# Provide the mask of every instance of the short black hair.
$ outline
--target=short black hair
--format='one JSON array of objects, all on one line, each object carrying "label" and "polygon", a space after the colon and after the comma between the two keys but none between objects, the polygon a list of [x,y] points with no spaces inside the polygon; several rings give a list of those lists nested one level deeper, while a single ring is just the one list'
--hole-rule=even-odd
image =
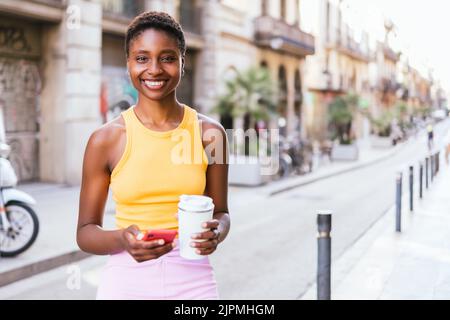
[{"label": "short black hair", "polygon": [[143,32],[148,29],[152,29],[161,30],[166,32],[177,40],[179,49],[181,53],[182,57],[184,57],[186,51],[186,47],[184,33],[180,24],[172,17],[168,14],[164,12],[148,11],[149,12],[144,12],[135,17],[129,25],[126,32],[125,47],[126,57],[129,58],[129,49],[131,41],[137,37]]}]

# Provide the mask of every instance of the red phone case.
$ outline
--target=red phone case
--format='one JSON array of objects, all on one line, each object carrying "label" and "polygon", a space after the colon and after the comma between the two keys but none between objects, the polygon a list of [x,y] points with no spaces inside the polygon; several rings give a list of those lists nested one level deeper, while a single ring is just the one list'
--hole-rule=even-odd
[{"label": "red phone case", "polygon": [[173,242],[177,234],[177,230],[171,230],[162,229],[158,230],[150,230],[145,233],[143,239],[141,240],[146,241],[150,241],[155,240],[162,239],[167,243]]}]

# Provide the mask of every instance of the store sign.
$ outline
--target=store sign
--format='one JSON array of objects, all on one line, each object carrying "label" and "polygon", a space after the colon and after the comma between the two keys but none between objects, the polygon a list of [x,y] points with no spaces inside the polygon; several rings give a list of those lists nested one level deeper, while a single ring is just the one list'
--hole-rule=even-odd
[{"label": "store sign", "polygon": [[34,25],[22,22],[18,23],[2,17],[0,19],[0,55],[8,55],[14,57],[36,57],[40,55],[40,40],[39,26]]}]

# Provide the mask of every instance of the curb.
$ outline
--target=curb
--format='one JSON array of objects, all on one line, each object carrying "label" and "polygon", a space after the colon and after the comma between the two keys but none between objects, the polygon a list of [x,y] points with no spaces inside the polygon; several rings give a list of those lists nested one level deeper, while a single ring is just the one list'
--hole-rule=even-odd
[{"label": "curb", "polygon": [[275,190],[270,191],[266,194],[269,196],[273,196],[293,189],[302,186],[314,183],[318,181],[322,180],[343,174],[356,169],[360,169],[377,163],[385,160],[393,156],[401,150],[408,145],[410,140],[408,140],[391,151],[387,154],[371,160],[341,169],[316,177],[303,180],[305,181],[300,181],[291,185],[283,186],[279,188],[274,188]]},{"label": "curb", "polygon": [[70,252],[59,255],[39,261],[8,271],[0,273],[0,288],[7,285],[20,280],[60,267],[65,265],[71,263],[82,260],[87,258],[92,257],[92,255],[79,250],[75,250]]}]

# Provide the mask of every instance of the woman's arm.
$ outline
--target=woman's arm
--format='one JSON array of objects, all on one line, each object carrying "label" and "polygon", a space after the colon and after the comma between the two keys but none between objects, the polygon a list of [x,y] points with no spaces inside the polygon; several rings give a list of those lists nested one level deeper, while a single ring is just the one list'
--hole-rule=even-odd
[{"label": "woman's arm", "polygon": [[137,240],[136,236],[140,231],[138,227],[133,225],[125,229],[110,231],[103,230],[103,215],[109,187],[110,179],[110,167],[108,157],[112,145],[116,146],[120,140],[120,130],[112,126],[110,127],[103,127],[92,134],[88,142],[85,153],[83,165],[83,172],[79,208],[79,215],[77,231],[77,242],[81,250],[90,253],[98,255],[105,255],[118,253],[125,250],[138,262],[156,259],[162,255],[167,253],[173,249],[174,244],[161,242],[160,240],[146,241]]},{"label": "woman's arm", "polygon": [[222,126],[218,123],[202,115],[198,115],[202,122],[202,136],[203,144],[210,160],[206,174],[206,185],[205,194],[213,199],[214,205],[214,212],[213,219],[205,224],[204,227],[211,230],[199,234],[192,239],[205,239],[208,241],[193,244],[200,250],[198,254],[207,255],[213,253],[220,242],[224,241],[228,234],[230,229],[230,217],[228,209],[228,145],[226,133]]},{"label": "woman's arm", "polygon": [[125,249],[123,242],[123,230],[106,231],[102,229],[104,209],[107,197],[110,179],[110,174],[108,166],[108,139],[107,135],[108,131],[104,128],[98,130],[92,134],[88,142],[84,156],[82,180],[79,204],[79,213],[77,231],[77,242],[80,249],[86,252],[98,255],[104,255],[117,253]]}]

